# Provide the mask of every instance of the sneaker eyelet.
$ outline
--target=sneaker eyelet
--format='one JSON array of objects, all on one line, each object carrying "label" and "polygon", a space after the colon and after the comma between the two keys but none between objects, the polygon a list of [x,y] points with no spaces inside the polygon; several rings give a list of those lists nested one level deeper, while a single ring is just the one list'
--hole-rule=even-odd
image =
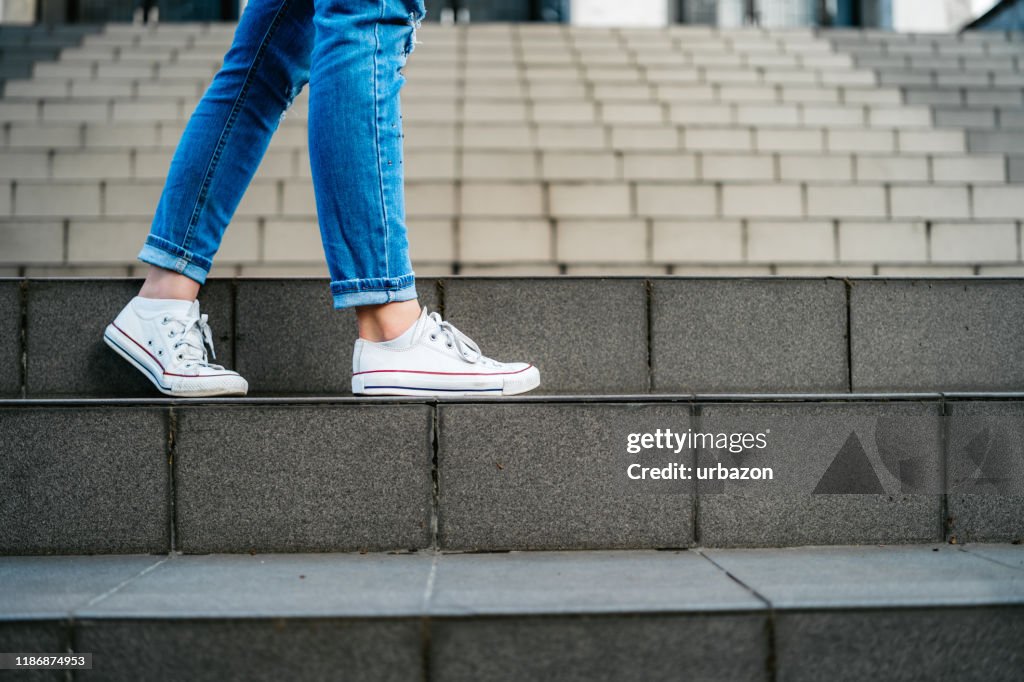
[{"label": "sneaker eyelet", "polygon": [[158,350],[157,353],[158,356],[162,356],[163,354],[163,350]]},{"label": "sneaker eyelet", "polygon": [[152,340],[148,340],[147,343],[147,345],[151,346],[153,345],[153,341]]},{"label": "sneaker eyelet", "polygon": [[446,343],[447,348],[451,349],[452,347],[453,349],[453,344],[451,343]]},{"label": "sneaker eyelet", "polygon": [[169,319],[168,317],[164,317],[161,322],[162,325],[166,325],[169,324]]},{"label": "sneaker eyelet", "polygon": [[437,340],[437,336],[435,334],[431,334],[429,338],[430,338],[431,341],[435,341]]}]

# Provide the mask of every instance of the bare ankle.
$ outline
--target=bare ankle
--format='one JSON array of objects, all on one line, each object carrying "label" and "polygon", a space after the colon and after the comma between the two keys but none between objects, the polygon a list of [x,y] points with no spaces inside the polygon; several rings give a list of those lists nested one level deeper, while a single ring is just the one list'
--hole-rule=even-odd
[{"label": "bare ankle", "polygon": [[414,325],[420,314],[420,307],[418,301],[413,300],[376,305],[356,307],[356,314],[359,333],[360,338],[373,342],[389,341],[400,336]]},{"label": "bare ankle", "polygon": [[193,301],[197,298],[200,288],[199,283],[181,274],[151,265],[139,293],[141,298],[166,299],[173,299]]}]

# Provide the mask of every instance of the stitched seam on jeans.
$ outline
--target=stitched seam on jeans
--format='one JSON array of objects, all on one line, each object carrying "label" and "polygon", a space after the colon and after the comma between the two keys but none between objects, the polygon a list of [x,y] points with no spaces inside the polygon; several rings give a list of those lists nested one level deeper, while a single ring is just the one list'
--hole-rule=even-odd
[{"label": "stitched seam on jeans", "polygon": [[365,293],[387,292],[396,293],[402,292],[414,288],[411,284],[397,288],[393,287],[378,287],[354,289],[354,290],[339,291],[331,292],[335,295],[343,295]]},{"label": "stitched seam on jeans", "polygon": [[374,26],[374,37],[375,41],[373,57],[374,109],[374,127],[379,189],[381,205],[381,215],[384,231],[384,246],[385,276],[390,278],[389,255],[389,225],[385,197],[382,160],[380,150],[379,106],[378,55],[380,48],[380,39],[379,34],[380,24],[384,16],[387,0],[380,0],[380,12]]},{"label": "stitched seam on jeans", "polygon": [[267,45],[273,37],[291,0],[283,0],[266,32],[248,69],[243,84],[230,112],[207,168],[185,237],[182,248],[189,249],[201,213],[206,206],[210,186],[229,136],[233,129],[241,109],[245,102],[253,81],[257,68],[261,65],[266,53]]},{"label": "stitched seam on jeans", "polygon": [[331,292],[337,294],[346,294],[368,292],[378,292],[382,291],[399,292],[413,288],[413,284],[410,283],[405,285],[397,286],[363,287],[356,289]]},{"label": "stitched seam on jeans", "polygon": [[[334,281],[329,284],[333,293],[357,293],[361,291],[402,291],[414,287],[415,283],[414,272],[395,278],[387,278],[392,281],[390,285],[384,285],[368,287],[360,287],[343,291],[335,291],[347,283],[367,281],[363,279]],[[380,278],[371,278],[374,279],[382,279]]]},{"label": "stitched seam on jeans", "polygon": [[198,267],[208,273],[212,266],[212,262],[207,266],[208,259],[201,256],[170,241],[154,235],[150,234],[145,241],[144,246],[149,246],[158,250],[184,262]]}]

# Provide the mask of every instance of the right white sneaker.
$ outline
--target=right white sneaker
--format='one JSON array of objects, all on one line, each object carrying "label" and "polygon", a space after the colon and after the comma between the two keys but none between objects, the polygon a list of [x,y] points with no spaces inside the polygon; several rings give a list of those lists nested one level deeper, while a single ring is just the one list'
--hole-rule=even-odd
[{"label": "right white sneaker", "polygon": [[354,344],[352,388],[353,394],[372,395],[443,396],[495,396],[520,394],[536,388],[540,382],[539,369],[528,362],[502,363],[484,356],[476,344],[437,313],[430,313],[423,307],[417,323],[398,339],[379,344],[359,338]]},{"label": "right white sneaker", "polygon": [[247,381],[237,373],[207,361],[207,345],[215,360],[212,336],[205,314],[200,314],[198,301],[161,301],[137,297],[131,300],[104,332],[104,342],[139,370],[164,394],[179,397],[197,397],[246,395],[248,387]]}]

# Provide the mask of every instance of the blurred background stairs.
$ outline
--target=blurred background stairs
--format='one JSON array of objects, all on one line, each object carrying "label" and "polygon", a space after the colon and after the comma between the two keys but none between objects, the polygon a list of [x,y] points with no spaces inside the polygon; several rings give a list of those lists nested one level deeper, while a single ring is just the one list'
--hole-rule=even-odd
[{"label": "blurred background stairs", "polygon": [[877,70],[881,85],[899,87],[907,104],[932,106],[936,125],[967,128],[967,147],[969,151],[981,153],[1005,153],[1008,158],[1007,178],[1014,183],[1024,182],[1024,74],[1020,70],[1022,51],[1020,42],[1005,42],[999,39],[1003,34],[990,41],[971,41],[975,34],[967,33],[960,36],[932,34],[912,35],[878,31],[831,31],[825,34],[837,51],[852,55],[858,67]]},{"label": "blurred background stairs", "polygon": [[[1024,212],[1020,152],[1024,43],[1017,34],[982,32],[955,36],[897,35],[860,31],[765,30],[675,26],[664,29],[615,29],[505,24],[424,25],[403,92],[410,238],[419,275],[453,274],[1020,275],[1020,217]],[[231,38],[231,24],[159,24],[154,27],[111,24],[61,52],[60,60],[36,64],[32,77],[8,80],[0,107],[4,130],[0,164],[7,191],[0,193],[0,265],[7,275],[128,275],[141,271],[134,257],[154,210],[174,146]],[[227,235],[214,275],[325,276],[315,219],[306,140],[306,97],[302,94],[288,113]]]},{"label": "blurred background stairs", "polygon": [[53,61],[58,59],[63,49],[79,45],[86,34],[97,32],[102,28],[96,25],[3,25],[0,29],[0,83],[13,79],[21,80],[32,78],[34,65],[42,61]]}]

